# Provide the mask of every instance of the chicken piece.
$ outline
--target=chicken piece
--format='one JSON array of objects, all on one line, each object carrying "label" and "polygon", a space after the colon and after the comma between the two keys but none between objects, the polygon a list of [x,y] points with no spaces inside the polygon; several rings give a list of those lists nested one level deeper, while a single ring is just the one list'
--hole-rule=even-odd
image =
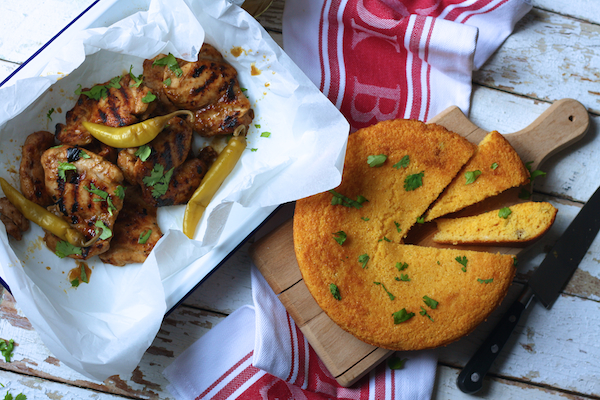
[{"label": "chicken piece", "polygon": [[[59,141],[66,144],[84,146],[92,143],[93,137],[83,126],[82,122],[86,121],[114,127],[127,126],[148,118],[156,106],[156,102],[148,100],[147,97],[152,91],[142,83],[138,87],[129,74],[124,74],[118,82],[111,81],[95,86],[91,89],[84,89],[73,109],[69,110],[66,115],[66,124],[57,124],[55,134]],[[98,88],[105,88],[106,95],[102,96]],[[97,92],[95,96],[91,93],[84,94],[91,91]],[[99,99],[90,98],[88,94]]]},{"label": "chicken piece", "polygon": [[119,266],[123,266],[130,263],[143,263],[151,252],[158,240],[162,237],[162,233],[157,223],[156,217],[157,213],[156,207],[151,206],[142,200],[139,186],[131,186],[127,188],[123,207],[115,224],[113,232],[113,239],[109,250],[99,256],[103,262]]},{"label": "chicken piece", "polygon": [[[164,72],[161,82],[157,87],[162,87],[166,96],[175,107],[195,111],[196,120],[193,126],[195,131],[202,136],[210,137],[216,135],[233,133],[238,126],[243,125],[248,126],[254,117],[249,101],[240,89],[235,68],[225,61],[221,54],[212,46],[205,43],[200,50],[197,62],[189,62],[181,59],[177,59],[179,70],[161,66]],[[158,72],[159,66],[154,66],[148,75],[154,82],[158,82]],[[160,60],[167,56],[159,56],[153,60]]]},{"label": "chicken piece", "polygon": [[142,179],[147,176],[151,175],[155,165],[160,164],[166,171],[179,166],[188,158],[191,148],[193,132],[188,122],[177,116],[170,119],[167,125],[159,135],[147,145],[151,153],[143,161],[136,154],[140,148],[130,148],[121,150],[117,160],[117,164],[121,169],[127,181],[133,184],[142,184]]},{"label": "chicken piece", "polygon": [[111,163],[116,164],[118,155],[118,150],[115,148],[105,144],[96,139],[94,139],[90,144],[84,147],[84,149],[89,150],[94,153],[104,158]]},{"label": "chicken piece", "polygon": [[54,145],[54,136],[51,132],[43,131],[38,131],[29,135],[26,139],[22,149],[22,156],[19,169],[21,191],[26,198],[44,207],[53,204],[51,196],[46,192],[44,171],[40,161],[42,153]]},{"label": "chicken piece", "polygon": [[29,229],[29,222],[17,208],[5,197],[0,198],[0,219],[5,225],[7,233],[17,240],[22,240],[22,232],[23,232]]},{"label": "chicken piece", "polygon": [[[56,204],[55,211],[84,235],[86,240],[94,238],[103,231],[102,224],[111,231],[119,213],[123,206],[123,175],[119,168],[91,151],[72,146],[63,145],[51,148],[42,154],[41,162],[44,169],[46,189]],[[74,254],[69,256],[78,259],[87,259],[95,255],[107,251],[110,246],[112,236],[105,239],[99,239],[91,246],[82,249],[81,254]],[[47,246],[54,252],[60,239],[52,234],[47,233],[45,238]]]},{"label": "chicken piece", "polygon": [[142,182],[141,186],[143,199],[148,203],[157,207],[175,205],[186,204],[200,184],[202,179],[209,168],[204,161],[197,158],[193,158],[186,161],[180,166],[172,170],[160,174],[154,173]]},{"label": "chicken piece", "polygon": [[164,115],[172,112],[178,109],[168,98],[164,90],[165,85],[164,82],[165,65],[154,65],[154,61],[166,57],[163,53],[151,59],[146,59],[143,63],[143,81],[147,87],[149,87],[153,94],[157,95],[157,106],[155,111],[155,115]]}]

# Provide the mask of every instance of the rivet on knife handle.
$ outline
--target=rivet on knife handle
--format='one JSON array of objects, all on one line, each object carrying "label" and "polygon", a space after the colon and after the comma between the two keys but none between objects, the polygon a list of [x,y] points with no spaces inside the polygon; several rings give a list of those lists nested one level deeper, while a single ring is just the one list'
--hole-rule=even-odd
[{"label": "rivet on knife handle", "polygon": [[527,286],[522,294],[511,306],[498,323],[492,332],[462,370],[457,379],[457,385],[462,392],[470,394],[477,392],[483,387],[483,380],[502,349],[510,337],[528,303],[532,297],[532,292]]}]

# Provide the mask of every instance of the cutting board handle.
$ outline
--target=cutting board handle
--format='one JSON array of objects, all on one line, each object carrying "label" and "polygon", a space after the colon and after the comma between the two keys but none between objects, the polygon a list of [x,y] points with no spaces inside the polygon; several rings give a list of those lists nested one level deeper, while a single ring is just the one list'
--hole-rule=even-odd
[{"label": "cutting board handle", "polygon": [[548,158],[582,138],[588,130],[589,124],[589,116],[585,107],[579,102],[573,99],[562,99],[555,102],[526,128],[505,136],[509,141],[524,162],[531,162],[531,169],[535,170]]},{"label": "cutting board handle", "polygon": [[[531,169],[535,170],[548,158],[582,138],[588,129],[589,125],[589,116],[585,107],[578,101],[569,98],[556,101],[528,126],[517,132],[503,134],[517,152],[522,160],[527,163],[531,161]],[[478,144],[488,132],[472,123],[462,112],[458,107],[452,106],[427,122],[432,123],[437,123],[454,132],[458,132],[474,144]]]}]

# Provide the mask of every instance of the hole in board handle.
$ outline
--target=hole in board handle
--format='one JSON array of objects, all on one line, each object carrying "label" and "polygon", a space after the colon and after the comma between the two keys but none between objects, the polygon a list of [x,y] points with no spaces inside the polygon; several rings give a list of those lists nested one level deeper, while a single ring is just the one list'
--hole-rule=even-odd
[{"label": "hole in board handle", "polygon": [[574,116],[572,115],[568,117],[569,121],[571,121],[571,123],[574,119]]}]

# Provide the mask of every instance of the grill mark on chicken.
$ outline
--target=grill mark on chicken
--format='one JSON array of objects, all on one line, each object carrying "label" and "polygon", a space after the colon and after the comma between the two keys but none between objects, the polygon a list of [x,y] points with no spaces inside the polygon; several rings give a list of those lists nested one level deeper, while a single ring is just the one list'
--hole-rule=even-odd
[{"label": "grill mark on chicken", "polygon": [[[117,196],[115,192],[123,180],[123,175],[117,167],[91,151],[86,150],[87,157],[72,162],[77,171],[68,171],[65,180],[59,176],[59,165],[67,161],[69,154],[73,155],[76,148],[79,153],[79,147],[67,146],[62,146],[48,149],[42,155],[41,162],[45,172],[45,181],[47,190],[55,201],[64,219],[83,234],[86,240],[90,240],[100,233],[95,225],[99,220],[111,230],[123,203],[122,199]],[[111,238],[97,240],[90,248],[84,249],[81,255],[71,254],[70,258],[85,259],[108,250]],[[60,239],[50,233],[46,233],[45,239],[47,246],[54,252]],[[92,192],[92,185],[106,194],[107,198]]]},{"label": "grill mark on chicken", "polygon": [[195,69],[194,68],[194,72],[192,76],[194,78],[198,78],[204,71],[207,67],[204,65],[202,65]]},{"label": "grill mark on chicken", "polygon": [[73,147],[67,149],[67,162],[69,162],[71,163],[79,160],[80,156],[80,152],[79,148],[75,147]]},{"label": "grill mark on chicken", "polygon": [[45,131],[38,131],[31,134],[26,138],[21,151],[21,160],[19,168],[19,175],[21,191],[26,198],[44,207],[52,204],[55,202],[46,191],[44,171],[40,159],[43,152],[54,145],[54,136],[51,132]]}]

